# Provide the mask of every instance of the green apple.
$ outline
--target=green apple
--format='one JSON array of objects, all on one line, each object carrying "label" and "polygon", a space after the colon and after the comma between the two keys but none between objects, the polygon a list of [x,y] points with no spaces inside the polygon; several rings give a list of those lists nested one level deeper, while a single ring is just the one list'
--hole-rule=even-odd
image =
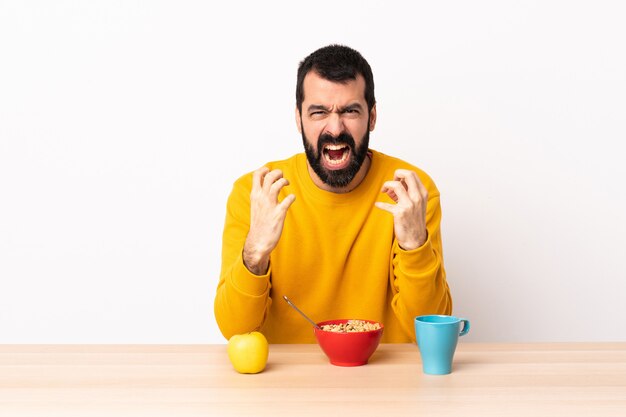
[{"label": "green apple", "polygon": [[236,371],[240,373],[249,374],[253,374],[258,373],[264,370],[267,362],[269,351],[269,346],[267,340],[263,334],[257,331],[254,331],[249,333],[234,335],[229,339],[227,350],[229,358]]}]

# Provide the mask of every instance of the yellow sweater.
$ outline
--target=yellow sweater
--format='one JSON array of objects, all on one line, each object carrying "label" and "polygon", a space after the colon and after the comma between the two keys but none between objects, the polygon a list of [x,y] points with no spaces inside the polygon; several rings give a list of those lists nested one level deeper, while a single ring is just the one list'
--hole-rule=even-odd
[{"label": "yellow sweater", "polygon": [[[225,338],[257,329],[265,335],[270,343],[315,343],[312,326],[282,299],[285,294],[314,321],[345,318],[377,320],[385,325],[382,342],[411,342],[415,340],[413,317],[425,314],[451,314],[452,303],[443,265],[440,225],[441,213],[439,192],[427,174],[412,165],[376,151],[371,151],[371,166],[363,182],[350,193],[338,194],[322,190],[314,184],[307,170],[306,156],[303,152],[285,160],[266,164],[271,169],[280,169],[291,184],[282,189],[279,200],[292,193],[297,197],[288,211],[280,240],[270,257],[270,267],[267,275],[257,276],[248,271],[242,260],[242,249],[249,229],[252,174],[247,174],[237,180],[229,197],[223,239],[222,268],[214,305],[217,322]],[[409,169],[416,172],[428,191],[427,218],[428,239],[422,247],[409,251],[401,250],[394,237],[393,215],[373,206],[376,201],[394,202],[380,191],[383,183],[394,178],[394,171],[399,168]]]}]

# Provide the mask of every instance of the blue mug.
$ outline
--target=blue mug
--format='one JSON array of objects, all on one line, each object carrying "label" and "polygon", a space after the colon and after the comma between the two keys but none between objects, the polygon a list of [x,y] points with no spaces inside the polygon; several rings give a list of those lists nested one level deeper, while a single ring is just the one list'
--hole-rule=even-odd
[{"label": "blue mug", "polygon": [[451,373],[453,356],[458,342],[458,337],[467,334],[470,328],[470,324],[469,320],[452,316],[440,315],[427,315],[415,317],[414,322],[416,339],[422,359],[423,371],[425,374],[442,375]]}]

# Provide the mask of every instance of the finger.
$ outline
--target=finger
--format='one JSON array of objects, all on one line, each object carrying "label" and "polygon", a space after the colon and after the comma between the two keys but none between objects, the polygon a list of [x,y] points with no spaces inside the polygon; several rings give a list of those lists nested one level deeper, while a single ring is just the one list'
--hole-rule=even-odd
[{"label": "finger", "polygon": [[265,175],[269,172],[269,168],[265,166],[262,167],[254,171],[253,176],[252,185],[252,189],[257,189],[262,187],[263,179]]},{"label": "finger", "polygon": [[278,207],[285,212],[286,212],[293,203],[297,197],[293,194],[288,194],[278,205]]},{"label": "finger", "polygon": [[411,176],[415,181],[416,186],[420,196],[427,201],[428,197],[428,191],[427,189],[422,182],[416,172],[410,171],[406,171],[412,174],[411,175]]},{"label": "finger", "polygon": [[289,181],[284,177],[277,180],[271,185],[269,193],[272,198],[277,198],[280,191],[284,186],[289,185]]},{"label": "finger", "polygon": [[386,193],[396,204],[399,200],[399,198],[398,197],[393,190],[393,189],[388,188],[383,186],[382,190],[381,188],[381,193]]},{"label": "finger", "polygon": [[281,178],[282,178],[283,174],[281,170],[280,169],[276,169],[271,171],[267,174],[263,180],[263,187],[266,192],[269,192],[271,187],[274,183],[276,181]]},{"label": "finger", "polygon": [[399,180],[404,181],[408,194],[414,201],[418,199],[422,194],[420,191],[418,183],[419,179],[416,173],[412,171],[401,169],[395,170],[395,175],[394,180]]},{"label": "finger", "polygon": [[[388,194],[394,201],[398,202],[401,200],[408,200],[409,198],[407,191],[400,181],[386,181],[383,185],[381,192]],[[392,195],[395,194],[396,198]]]},{"label": "finger", "polygon": [[417,181],[418,189],[420,193],[420,194],[424,200],[424,201],[428,201],[428,197],[429,195],[428,191],[419,178],[418,176]]},{"label": "finger", "polygon": [[375,206],[378,208],[393,214],[394,212],[395,206],[392,204],[381,202],[375,202]]}]

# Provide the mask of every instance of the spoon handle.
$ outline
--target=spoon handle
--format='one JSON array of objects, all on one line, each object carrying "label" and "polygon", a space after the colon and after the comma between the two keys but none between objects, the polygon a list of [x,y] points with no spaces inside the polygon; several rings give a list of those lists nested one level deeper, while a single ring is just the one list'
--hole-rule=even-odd
[{"label": "spoon handle", "polygon": [[297,307],[290,301],[288,297],[284,295],[283,297],[286,302],[299,313],[316,328],[319,330],[321,330],[321,328],[307,316]]}]

